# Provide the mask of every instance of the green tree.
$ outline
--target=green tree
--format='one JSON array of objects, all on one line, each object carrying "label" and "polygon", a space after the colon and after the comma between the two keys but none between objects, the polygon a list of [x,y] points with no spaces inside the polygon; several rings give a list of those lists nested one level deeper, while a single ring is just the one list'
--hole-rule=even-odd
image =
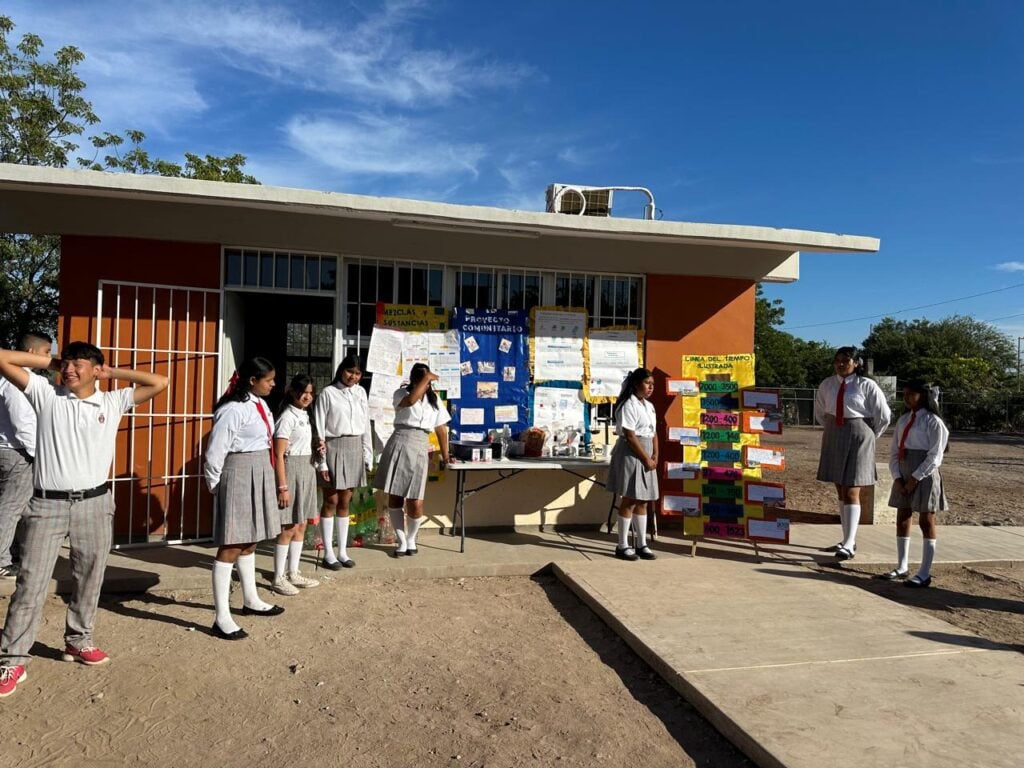
[{"label": "green tree", "polygon": [[[30,32],[14,45],[10,42],[15,25],[9,17],[0,15],[0,162],[65,167],[79,148],[78,141],[88,127],[100,122],[90,103],[82,94],[86,84],[75,71],[85,55],[73,46],[64,46],[55,52],[51,61],[41,59],[43,40]],[[0,244],[0,344],[12,348],[26,330],[54,330],[58,311],[59,236],[1,233]],[[151,157],[142,146],[145,135],[139,131],[125,131],[131,149],[122,156],[118,153],[126,138],[108,132],[90,139],[97,155],[101,149],[111,151],[100,161],[78,159],[78,164],[91,169],[141,173],[239,183],[259,183],[243,171],[246,158],[239,154],[223,157],[186,153],[183,165]]]},{"label": "green tree", "polygon": [[756,290],[755,305],[755,376],[758,384],[763,386],[800,388],[815,387],[831,372],[831,362],[835,351],[823,342],[804,340],[779,329],[784,320],[785,310],[781,299],[769,300],[763,296],[762,286],[758,285]]}]

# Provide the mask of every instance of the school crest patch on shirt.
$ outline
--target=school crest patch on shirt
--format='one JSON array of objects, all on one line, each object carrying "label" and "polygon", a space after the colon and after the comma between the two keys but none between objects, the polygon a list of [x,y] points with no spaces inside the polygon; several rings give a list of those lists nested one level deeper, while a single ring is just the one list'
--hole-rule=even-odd
[{"label": "school crest patch on shirt", "polygon": [[98,417],[98,421],[101,425],[102,424],[104,423],[106,419],[104,414],[101,413]]}]

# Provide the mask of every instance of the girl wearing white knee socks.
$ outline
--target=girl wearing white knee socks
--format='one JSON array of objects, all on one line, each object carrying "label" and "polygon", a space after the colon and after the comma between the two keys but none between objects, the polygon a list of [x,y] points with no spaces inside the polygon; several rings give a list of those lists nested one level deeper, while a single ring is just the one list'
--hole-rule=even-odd
[{"label": "girl wearing white knee socks", "polygon": [[[449,463],[447,427],[451,415],[441,406],[431,384],[439,378],[425,364],[417,363],[411,368],[409,385],[396,391],[394,395],[395,415],[395,430],[382,452],[373,487],[389,493],[389,513],[396,535],[397,544],[393,553],[394,557],[415,555],[417,551],[416,536],[423,519],[423,501],[428,471],[428,437],[431,430],[437,434],[442,456],[442,467]],[[408,526],[405,518],[408,513]]]},{"label": "girl wearing white knee socks", "polygon": [[893,486],[888,504],[897,509],[897,564],[895,569],[880,577],[887,580],[905,579],[909,573],[910,537],[913,513],[917,511],[924,539],[921,566],[917,574],[903,583],[908,587],[925,588],[932,584],[930,570],[936,547],[936,513],[947,510],[948,506],[939,469],[948,444],[949,432],[941,417],[938,406],[929,386],[921,380],[912,380],[905,385],[903,395],[907,410],[896,423],[889,454],[889,467],[893,477]]},{"label": "girl wearing white knee socks", "polygon": [[[639,367],[627,377],[613,409],[613,418],[619,438],[613,449],[608,473],[607,490],[621,495],[618,520],[618,544],[615,551],[615,558],[631,561],[657,559],[647,542],[647,503],[659,499],[657,471],[658,455],[657,420],[655,410],[649,399],[653,393],[654,381],[651,371]],[[631,524],[637,536],[636,549],[629,546],[628,535]]]},{"label": "girl wearing white knee socks", "polygon": [[281,530],[275,545],[273,588],[279,595],[296,595],[300,589],[317,587],[320,582],[301,575],[299,568],[307,521],[315,519],[317,511],[317,483],[314,459],[312,430],[307,409],[314,399],[315,392],[313,382],[307,374],[299,374],[293,378],[285,392],[285,397],[274,430],[275,473],[277,484],[277,500],[281,515]]},{"label": "girl wearing white knee socks", "polygon": [[861,511],[861,488],[876,483],[875,456],[876,438],[884,432],[890,423],[891,413],[883,392],[877,383],[859,373],[862,363],[854,346],[837,349],[833,363],[836,374],[824,380],[817,390],[814,407],[815,420],[824,428],[817,480],[834,483],[837,493],[844,539],[834,548],[836,558],[841,561],[853,558],[856,550],[856,537]]},{"label": "girl wearing white knee socks", "polygon": [[263,399],[272,391],[276,379],[272,362],[258,356],[242,363],[227,390],[215,407],[214,422],[205,456],[204,474],[209,490],[217,496],[214,537],[218,549],[212,575],[216,615],[211,634],[222,639],[241,640],[248,634],[236,624],[231,615],[229,602],[231,571],[237,565],[243,596],[242,615],[271,616],[283,613],[284,608],[264,602],[259,596],[255,576],[255,550],[258,542],[277,536],[280,531],[280,514],[278,509],[272,450],[272,423],[269,408]]},{"label": "girl wearing white knee socks", "polygon": [[[324,491],[321,513],[322,538],[325,550],[324,566],[332,570],[355,567],[355,562],[346,554],[349,525],[349,506],[355,488],[366,485],[366,474],[373,462],[371,427],[366,390],[359,385],[364,370],[357,356],[349,355],[338,365],[333,382],[321,391],[313,408],[313,419],[321,449],[325,450],[328,470],[320,474],[327,485]],[[336,556],[333,543],[335,531],[338,539],[338,552]]]}]

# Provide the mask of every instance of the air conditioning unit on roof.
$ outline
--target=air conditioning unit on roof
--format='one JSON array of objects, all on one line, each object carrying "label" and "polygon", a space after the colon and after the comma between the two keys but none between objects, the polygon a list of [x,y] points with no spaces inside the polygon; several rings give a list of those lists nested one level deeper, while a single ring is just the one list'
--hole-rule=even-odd
[{"label": "air conditioning unit on roof", "polygon": [[654,197],[650,191],[642,187],[601,187],[553,183],[548,186],[546,192],[546,210],[550,213],[604,217],[611,217],[614,191],[638,191],[646,194],[650,201],[644,212],[644,218],[654,220]]}]

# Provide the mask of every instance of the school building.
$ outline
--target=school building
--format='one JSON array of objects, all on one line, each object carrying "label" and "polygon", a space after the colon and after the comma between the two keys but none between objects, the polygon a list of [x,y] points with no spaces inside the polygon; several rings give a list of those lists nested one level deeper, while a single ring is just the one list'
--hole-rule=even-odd
[{"label": "school building", "polygon": [[[241,359],[259,354],[275,362],[281,386],[294,372],[309,371],[320,385],[329,381],[338,362],[348,352],[366,353],[378,302],[454,307],[529,309],[536,305],[586,308],[593,326],[636,324],[646,331],[645,363],[661,379],[679,376],[681,355],[753,352],[755,287],[759,281],[792,282],[799,277],[800,253],[865,253],[879,250],[876,238],[776,228],[577,216],[281,188],[64,169],[0,164],[0,231],[61,236],[59,345],[81,338],[99,345],[112,365],[148,368],[171,376],[168,393],[124,419],[114,465],[115,535],[119,546],[188,542],[210,537],[213,501],[202,480],[202,454],[214,403]],[[561,472],[528,472],[467,502],[470,525],[479,526],[598,523],[604,521],[610,499],[604,489]],[[432,524],[447,525],[452,515],[454,481],[428,485],[426,509]],[[681,409],[659,386],[653,402],[669,427],[682,425]],[[676,460],[673,445],[663,443],[662,460]]]}]

